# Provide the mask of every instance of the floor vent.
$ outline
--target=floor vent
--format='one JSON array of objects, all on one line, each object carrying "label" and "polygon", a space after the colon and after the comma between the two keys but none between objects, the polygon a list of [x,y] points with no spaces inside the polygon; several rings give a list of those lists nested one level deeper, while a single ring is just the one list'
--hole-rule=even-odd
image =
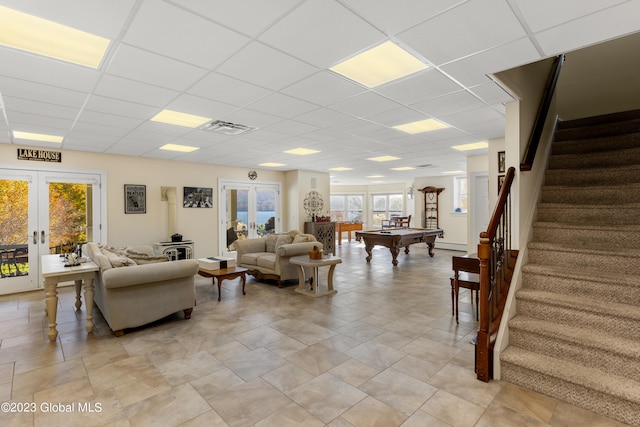
[{"label": "floor vent", "polygon": [[257,128],[239,124],[218,120],[203,125],[200,129],[208,131],[216,132],[231,135],[237,135],[251,131],[255,130]]}]

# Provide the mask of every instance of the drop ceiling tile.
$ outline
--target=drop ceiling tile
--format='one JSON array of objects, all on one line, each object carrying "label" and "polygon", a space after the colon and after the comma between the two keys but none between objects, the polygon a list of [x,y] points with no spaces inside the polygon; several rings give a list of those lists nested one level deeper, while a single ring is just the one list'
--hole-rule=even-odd
[{"label": "drop ceiling tile", "polygon": [[93,88],[99,77],[99,73],[95,70],[36,55],[28,54],[24,54],[18,51],[0,46],[0,75],[47,85],[83,92],[90,92]]},{"label": "drop ceiling tile", "polygon": [[503,133],[504,129],[505,117],[489,107],[483,107],[441,116],[441,118],[459,129],[472,133],[479,124],[483,124],[482,129],[487,129],[487,126],[492,126],[496,123],[499,123],[499,127]]},{"label": "drop ceiling tile", "polygon": [[136,129],[128,133],[123,140],[127,140],[136,141],[136,143],[140,143],[148,147],[159,147],[175,139],[175,135],[162,134],[155,132],[150,132],[147,130]]},{"label": "drop ceiling tile", "polygon": [[12,96],[4,96],[4,106],[7,111],[12,112],[19,112],[42,116],[48,116],[70,120],[74,120],[80,111],[78,107],[69,107],[43,102],[11,97]]},{"label": "drop ceiling tile", "polygon": [[329,129],[349,135],[361,135],[369,132],[373,132],[384,127],[377,123],[368,120],[360,119],[350,120],[346,122],[340,123],[330,127]]},{"label": "drop ceiling tile", "polygon": [[110,144],[102,143],[87,143],[87,141],[75,138],[70,138],[64,140],[63,148],[66,150],[80,151],[89,152],[102,153],[109,149],[111,146]]},{"label": "drop ceiling tile", "polygon": [[257,128],[264,128],[279,122],[283,119],[280,117],[247,109],[241,109],[233,112],[220,118],[222,120]]},{"label": "drop ceiling tile", "polygon": [[321,129],[319,130],[302,134],[301,136],[308,139],[320,142],[324,142],[333,141],[337,139],[344,138],[344,133],[338,132],[328,129]]},{"label": "drop ceiling tile", "polygon": [[337,124],[353,120],[353,117],[347,115],[339,112],[323,108],[321,108],[296,117],[296,121],[306,123],[320,127],[334,126]]},{"label": "drop ceiling tile", "polygon": [[143,120],[135,118],[129,117],[118,116],[110,114],[101,113],[96,111],[84,110],[78,118],[79,122],[91,123],[113,127],[128,129],[132,129],[141,124]]},{"label": "drop ceiling tile", "polygon": [[257,129],[257,130],[246,133],[242,135],[245,139],[254,140],[271,143],[272,142],[278,142],[289,138],[289,135],[264,129]]},{"label": "drop ceiling tile", "polygon": [[211,72],[187,91],[190,94],[228,104],[239,106],[243,106],[262,98],[273,92],[272,91],[234,78],[217,73]]},{"label": "drop ceiling tile", "polygon": [[302,134],[315,131],[319,129],[317,126],[312,125],[298,121],[294,120],[286,120],[270,125],[264,128],[272,131],[282,133],[290,136],[293,135]]},{"label": "drop ceiling tile", "polygon": [[67,0],[52,2],[48,0],[3,0],[2,4],[7,7],[60,23],[84,31],[107,38],[114,39],[118,37],[136,1],[132,0],[125,0],[101,2],[90,2]]},{"label": "drop ceiling tile", "polygon": [[436,69],[431,68],[415,74],[408,78],[386,85],[373,89],[377,92],[408,105],[460,90],[462,89],[460,85]]},{"label": "drop ceiling tile", "polygon": [[449,75],[466,87],[482,84],[488,81],[487,75],[489,75],[542,59],[540,55],[534,46],[528,38],[522,38],[522,39],[475,54],[469,56],[449,63],[441,67],[442,71]]},{"label": "drop ceiling tile", "polygon": [[96,95],[92,95],[86,105],[86,110],[95,111],[118,116],[122,116],[141,119],[149,119],[158,113],[158,108],[137,103],[104,97]]},{"label": "drop ceiling tile", "polygon": [[88,96],[87,92],[80,92],[57,87],[49,85],[26,81],[9,77],[0,76],[0,91],[4,97],[10,96],[64,106],[80,108]]},{"label": "drop ceiling tile", "polygon": [[321,106],[326,106],[338,102],[366,91],[365,87],[356,84],[349,80],[328,71],[322,71],[280,90],[283,93],[313,102]]},{"label": "drop ceiling tile", "polygon": [[248,109],[271,114],[289,119],[301,114],[312,111],[318,108],[318,106],[280,93],[274,93],[266,97],[247,106]]},{"label": "drop ceiling tile", "polygon": [[316,68],[291,56],[259,43],[253,42],[216,69],[217,72],[269,89],[278,90],[317,72]]},{"label": "drop ceiling tile", "polygon": [[205,75],[207,71],[201,68],[190,65],[131,46],[121,44],[106,69],[106,73],[178,91],[184,91]]},{"label": "drop ceiling tile", "polygon": [[118,139],[128,134],[131,130],[126,128],[120,127],[115,127],[103,124],[86,122],[79,121],[74,125],[73,129],[72,134],[79,133],[88,133],[96,135],[102,135],[106,139]]},{"label": "drop ceiling tile", "polygon": [[368,120],[386,126],[394,126],[409,123],[416,121],[428,119],[429,117],[413,109],[406,107],[401,107],[396,109],[365,117]]},{"label": "drop ceiling tile", "polygon": [[12,131],[23,131],[58,135],[62,135],[66,134],[73,124],[73,120],[38,115],[22,112],[6,110],[9,126]]},{"label": "drop ceiling tile", "polygon": [[95,94],[150,106],[162,107],[177,96],[178,92],[147,84],[109,75],[104,75],[95,89]]},{"label": "drop ceiling tile", "polygon": [[262,34],[258,39],[267,44],[301,59],[320,68],[327,68],[360,51],[378,44],[387,38],[384,34],[339,3],[322,0],[308,0]]},{"label": "drop ceiling tile", "polygon": [[184,7],[221,24],[251,37],[255,37],[266,29],[299,4],[302,0],[271,0],[267,2],[263,0],[244,0],[240,2],[225,2],[224,7],[212,7],[212,2],[209,0],[172,0],[171,2],[181,7]]},{"label": "drop ceiling tile", "polygon": [[[340,1],[387,34],[396,34],[415,25],[425,21],[466,0],[430,0],[428,3],[423,0],[397,0],[393,1],[383,0],[342,0]],[[397,12],[402,10],[402,14]]]},{"label": "drop ceiling tile", "polygon": [[173,58],[208,69],[211,69],[221,63],[249,41],[247,37],[178,7],[159,0],[146,0],[140,8],[124,37],[124,42]]},{"label": "drop ceiling tile", "polygon": [[417,103],[412,105],[413,108],[433,117],[439,118],[439,116],[480,107],[484,105],[482,102],[470,93],[466,91],[461,91],[435,98],[424,102]]},{"label": "drop ceiling tile", "polygon": [[[538,32],[567,22],[616,5],[624,2],[624,0],[565,0],[561,1],[553,0],[537,0],[534,2],[527,0],[514,0],[513,2],[522,15],[533,32]],[[606,24],[606,22],[601,22],[601,24]]]},{"label": "drop ceiling tile", "polygon": [[640,14],[640,1],[631,1],[573,21],[563,25],[546,30],[536,34],[536,39],[548,56],[561,53],[631,33],[640,31],[640,26],[637,18]]},{"label": "drop ceiling tile", "polygon": [[[487,0],[482,2],[472,1],[463,3],[428,21],[398,35],[398,38],[434,64],[440,65],[492,47],[524,37],[526,33],[507,3],[503,0]],[[428,44],[424,41],[435,41]]]},{"label": "drop ceiling tile", "polygon": [[150,135],[157,134],[167,138],[173,138],[185,136],[193,131],[191,128],[158,122],[149,121],[145,121],[134,130],[137,132],[144,132],[150,134]]},{"label": "drop ceiling tile", "polygon": [[471,92],[472,92],[486,103],[491,106],[495,104],[504,104],[510,102],[514,100],[514,98],[498,84],[492,81],[492,82],[482,84],[471,88]]},{"label": "drop ceiling tile", "polygon": [[237,109],[237,107],[229,104],[223,103],[200,97],[186,94],[184,94],[179,96],[174,100],[167,104],[165,108],[189,114],[192,114],[215,119],[231,113]]},{"label": "drop ceiling tile", "polygon": [[402,105],[388,98],[373,92],[365,92],[363,93],[331,105],[330,108],[337,111],[350,115],[354,117],[363,118],[397,109]]}]

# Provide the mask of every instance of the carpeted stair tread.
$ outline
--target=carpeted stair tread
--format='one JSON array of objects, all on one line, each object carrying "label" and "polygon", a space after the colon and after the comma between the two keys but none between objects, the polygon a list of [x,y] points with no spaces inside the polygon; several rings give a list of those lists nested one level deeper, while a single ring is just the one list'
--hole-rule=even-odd
[{"label": "carpeted stair tread", "polygon": [[566,382],[578,385],[640,405],[640,389],[637,382],[624,377],[606,373],[600,370],[563,360],[535,353],[516,347],[510,347],[502,352],[501,361],[519,366],[546,376],[554,377]]},{"label": "carpeted stair tread", "polygon": [[596,205],[625,204],[628,203],[640,203],[640,183],[629,183],[623,184],[582,186],[581,187],[562,185],[546,185],[542,187],[541,201],[544,203],[563,203],[567,204],[574,203]]},{"label": "carpeted stair tread", "polygon": [[554,141],[551,151],[551,155],[601,152],[610,151],[612,146],[618,149],[634,148],[640,146],[640,130],[633,133],[627,133],[613,136],[584,139],[579,139],[560,141]]},{"label": "carpeted stair tread", "polygon": [[621,284],[633,287],[640,287],[640,280],[637,275],[614,272],[605,272],[598,270],[586,270],[582,268],[573,268],[570,266],[552,266],[529,263],[522,267],[522,272],[527,273],[538,274],[563,278],[574,279],[583,281],[596,282],[604,284],[611,283]]},{"label": "carpeted stair tread", "polygon": [[617,122],[625,122],[631,120],[640,119],[640,109],[631,110],[609,113],[601,115],[558,121],[557,128],[560,130],[606,124]]},{"label": "carpeted stair tread", "polygon": [[612,185],[624,183],[640,183],[640,164],[632,164],[630,165],[622,165],[607,167],[601,167],[585,169],[559,169],[547,170],[545,177],[545,185],[562,185],[580,187],[598,185]]},{"label": "carpeted stair tread", "polygon": [[548,169],[574,169],[611,166],[636,164],[640,163],[640,148],[629,148],[627,149],[615,150],[603,152],[553,155],[549,157]]},{"label": "carpeted stair tread", "polygon": [[594,138],[612,136],[631,133],[640,131],[640,119],[636,118],[617,122],[599,123],[590,126],[563,128],[558,127],[554,135],[555,141],[561,141]]},{"label": "carpeted stair tread", "polygon": [[593,225],[636,225],[640,224],[640,215],[637,214],[640,207],[640,203],[632,203],[620,205],[615,205],[611,204],[603,205],[570,204],[562,203],[538,203],[538,220],[544,222],[558,222],[570,224],[580,224],[589,223]]},{"label": "carpeted stair tread", "polygon": [[[640,249],[631,247],[618,247],[614,248],[604,247],[595,240],[592,245],[586,246],[568,243],[542,242],[533,241],[528,244],[528,248],[546,251],[551,251],[571,253],[578,253],[586,255],[599,256],[617,256],[631,258],[638,261],[640,264]],[[599,268],[595,264],[594,268]]]},{"label": "carpeted stair tread", "polygon": [[640,247],[640,225],[602,225],[598,226],[586,224],[570,224],[554,222],[541,222],[533,223],[533,240],[539,242],[573,243],[577,246],[589,246],[596,242],[601,246],[612,247]]},{"label": "carpeted stair tread", "polygon": [[509,321],[510,328],[522,330],[527,332],[546,336],[551,340],[560,340],[607,352],[616,353],[629,358],[637,359],[638,366],[640,366],[640,342],[631,341],[614,336],[608,333],[604,333],[590,329],[576,326],[563,325],[556,322],[533,318],[526,316],[518,315]]},{"label": "carpeted stair tread", "polygon": [[640,310],[634,305],[619,303],[614,303],[607,301],[603,301],[592,298],[574,294],[572,295],[538,290],[520,289],[517,293],[517,298],[524,301],[539,302],[551,306],[560,307],[576,311],[587,312],[618,318],[626,318],[632,321],[640,322]]}]

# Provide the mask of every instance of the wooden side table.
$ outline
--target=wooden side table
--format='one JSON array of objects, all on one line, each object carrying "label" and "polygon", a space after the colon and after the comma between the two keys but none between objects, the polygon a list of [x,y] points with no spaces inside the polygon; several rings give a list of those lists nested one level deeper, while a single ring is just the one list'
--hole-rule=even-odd
[{"label": "wooden side table", "polygon": [[[307,255],[306,255],[291,257],[289,262],[298,266],[299,284],[295,291],[314,298],[317,297],[326,296],[338,292],[333,287],[333,273],[337,264],[342,263],[342,259],[340,257],[332,256],[324,257],[321,259],[312,259]],[[323,266],[329,266],[329,270],[327,280],[327,290],[319,293],[319,278],[318,269]],[[304,267],[312,268],[313,275],[309,290],[305,290],[305,278]]]},{"label": "wooden side table", "polygon": [[222,300],[221,299],[221,285],[223,280],[229,280],[234,279],[240,277],[242,278],[242,289],[243,295],[246,295],[245,291],[246,277],[246,272],[249,271],[245,268],[239,267],[231,267],[229,268],[220,269],[214,270],[209,270],[200,268],[198,273],[200,276],[213,278],[212,284],[215,285],[216,279],[218,286],[218,301]]}]

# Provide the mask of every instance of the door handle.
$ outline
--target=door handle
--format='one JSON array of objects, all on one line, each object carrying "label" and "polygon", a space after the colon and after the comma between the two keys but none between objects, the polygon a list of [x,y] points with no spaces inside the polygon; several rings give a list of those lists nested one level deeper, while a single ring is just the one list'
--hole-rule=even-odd
[{"label": "door handle", "polygon": [[33,234],[33,243],[34,245],[37,244],[37,231],[34,231]]},{"label": "door handle", "polygon": [[45,232],[43,229],[41,232],[41,243],[44,244],[45,242]]}]

